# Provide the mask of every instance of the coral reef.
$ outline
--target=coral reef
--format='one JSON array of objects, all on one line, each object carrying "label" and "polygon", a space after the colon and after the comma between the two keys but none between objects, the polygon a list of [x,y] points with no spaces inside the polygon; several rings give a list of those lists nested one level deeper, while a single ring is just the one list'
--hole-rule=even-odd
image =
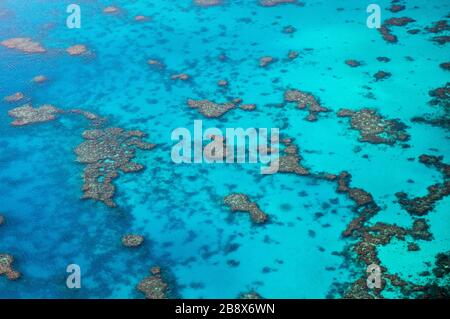
[{"label": "coral reef", "polygon": [[303,2],[299,2],[298,0],[259,0],[259,5],[263,6],[264,7],[271,7],[276,6],[282,4],[296,4],[302,6],[304,5]]},{"label": "coral reef", "polygon": [[445,63],[441,63],[440,66],[443,70],[445,70],[450,71],[450,62],[443,62]]},{"label": "coral reef", "polygon": [[137,289],[144,294],[147,299],[168,299],[167,293],[168,295],[169,285],[165,281],[162,276],[160,268],[156,266],[150,270],[151,275],[145,278],[138,284]]},{"label": "coral reef", "polygon": [[282,155],[277,159],[279,168],[277,173],[293,173],[299,175],[308,175],[311,173],[299,163],[304,159],[300,156],[298,147],[292,143],[292,139],[287,138],[281,141],[285,147],[281,152]]},{"label": "coral reef", "polygon": [[445,129],[450,130],[450,120],[447,116],[437,117],[427,114],[422,115],[424,116],[417,116],[412,118],[411,121],[416,123],[420,123],[427,124],[433,126],[441,127]]},{"label": "coral reef", "polygon": [[450,26],[448,24],[446,20],[441,20],[436,22],[430,27],[426,27],[425,30],[429,33],[439,33],[450,30]]},{"label": "coral reef", "polygon": [[265,67],[274,62],[275,62],[275,59],[273,57],[269,56],[266,56],[259,59],[259,66],[261,67]]},{"label": "coral reef", "polygon": [[390,43],[395,43],[399,42],[397,36],[393,35],[391,30],[390,27],[395,26],[400,27],[416,21],[414,19],[407,17],[403,17],[399,18],[395,17],[389,19],[384,22],[379,30],[379,31],[382,35],[384,40]]},{"label": "coral reef", "polygon": [[219,104],[208,100],[197,100],[189,99],[187,103],[192,108],[198,109],[201,114],[208,118],[216,118],[220,117],[230,110],[236,108],[236,103],[232,102],[223,103]]},{"label": "coral reef", "polygon": [[225,87],[229,86],[228,85],[228,81],[226,80],[222,80],[224,79],[220,80],[217,82],[218,86]]},{"label": "coral reef", "polygon": [[352,129],[359,131],[360,135],[359,141],[364,142],[368,142],[374,144],[385,144],[392,145],[398,142],[405,142],[410,138],[406,130],[406,126],[398,120],[391,120],[385,119],[374,110],[365,108],[358,111],[354,111],[346,109],[342,109],[338,111],[338,117],[350,117],[350,124]]},{"label": "coral reef", "polygon": [[48,79],[48,78],[43,75],[37,75],[39,76],[35,76],[32,80],[32,82],[37,83],[43,83],[49,80]]},{"label": "coral reef", "polygon": [[165,68],[165,64],[161,61],[157,59],[149,59],[147,62],[147,64],[160,70]]},{"label": "coral reef", "polygon": [[184,73],[179,73],[181,74],[175,74],[171,76],[172,81],[173,80],[177,80],[186,81],[190,79],[190,76],[189,75]]},{"label": "coral reef", "polygon": [[84,131],[83,136],[86,140],[75,149],[77,156],[77,161],[87,165],[84,170],[83,176],[84,180],[83,191],[84,193],[83,198],[88,198],[104,202],[108,206],[115,207],[116,205],[113,200],[115,192],[115,187],[112,183],[114,179],[118,177],[120,170],[124,173],[141,171],[145,167],[131,161],[135,156],[135,147],[144,150],[150,150],[156,146],[141,140],[146,135],[140,131],[125,131],[120,128],[108,128],[103,130],[100,129]]},{"label": "coral reef", "polygon": [[449,42],[450,42],[450,36],[436,36],[432,38],[431,41],[435,42],[440,45],[443,45]]},{"label": "coral reef", "polygon": [[140,235],[132,234],[126,234],[128,235],[124,235],[121,240],[123,245],[126,247],[134,248],[142,245],[144,241],[144,237]]},{"label": "coral reef", "polygon": [[223,3],[223,0],[194,0],[194,4],[198,6],[204,7],[208,7],[220,5]]},{"label": "coral reef", "polygon": [[442,106],[446,112],[450,112],[450,82],[447,82],[444,87],[439,87],[430,91],[429,92],[429,96],[433,98],[432,99],[429,103],[434,106],[438,105]]},{"label": "coral reef", "polygon": [[316,121],[319,113],[326,112],[330,111],[325,107],[321,106],[320,103],[316,97],[309,93],[303,92],[299,90],[295,89],[290,89],[285,92],[284,97],[285,102],[292,102],[297,103],[297,107],[300,109],[308,108],[309,114],[306,118],[306,120],[311,121]]},{"label": "coral reef", "polygon": [[84,54],[87,52],[87,48],[85,45],[81,44],[77,44],[77,45],[72,46],[66,49],[66,52],[71,55],[76,56]]},{"label": "coral reef", "polygon": [[16,119],[12,123],[13,126],[20,126],[42,122],[50,121],[55,119],[57,114],[61,112],[59,109],[51,105],[43,105],[37,108],[33,108],[31,104],[26,104],[26,105],[12,109],[7,113],[12,117]]},{"label": "coral reef", "polygon": [[140,22],[149,21],[151,20],[151,18],[143,15],[138,15],[134,17],[134,19],[136,22]]},{"label": "coral reef", "polygon": [[120,9],[118,7],[114,6],[107,6],[109,7],[104,8],[103,12],[107,14],[115,14],[120,12]]},{"label": "coral reef", "polygon": [[391,73],[383,71],[379,71],[372,76],[374,77],[376,81],[380,81],[388,78],[391,77]]},{"label": "coral reef", "polygon": [[14,270],[13,265],[14,260],[13,256],[12,256],[8,254],[0,254],[0,276],[4,275],[10,280],[15,280],[19,279],[21,275],[18,271]]},{"label": "coral reef", "polygon": [[21,100],[25,97],[23,93],[19,92],[17,92],[13,94],[5,97],[4,98],[3,100],[6,102],[10,103],[17,102]]},{"label": "coral reef", "polygon": [[256,104],[242,104],[238,107],[241,109],[245,111],[252,111],[256,109]]},{"label": "coral reef", "polygon": [[223,203],[230,208],[231,211],[236,212],[236,211],[245,212],[249,213],[253,222],[256,224],[261,224],[267,221],[268,217],[259,207],[256,203],[252,202],[247,195],[243,194],[235,193],[228,195],[224,198]]},{"label": "coral reef", "polygon": [[355,68],[353,67],[358,67],[362,65],[362,63],[360,61],[352,59],[348,59],[350,60],[346,60],[345,63],[346,64],[349,66]]},{"label": "coral reef", "polygon": [[447,253],[439,253],[436,257],[435,267],[433,270],[433,274],[438,278],[448,277],[450,274],[450,252],[445,252]]},{"label": "coral reef", "polygon": [[290,25],[289,26],[285,26],[282,31],[283,33],[287,34],[291,34],[296,32],[297,30],[296,28]]},{"label": "coral reef", "polygon": [[289,51],[288,55],[288,59],[293,60],[294,60],[299,56],[299,52],[295,51]]},{"label": "coral reef", "polygon": [[443,182],[432,185],[427,188],[428,193],[425,196],[409,199],[408,195],[404,192],[398,192],[395,194],[401,207],[407,211],[412,215],[423,216],[427,214],[434,209],[436,203],[450,194],[450,165],[443,163],[443,156],[424,155],[419,156],[419,161],[429,167],[433,167],[443,173]]},{"label": "coral reef", "polygon": [[10,38],[12,39],[5,40],[1,42],[0,43],[3,46],[7,48],[14,49],[27,53],[45,53],[46,51],[44,47],[38,42],[34,41],[30,38]]},{"label": "coral reef", "polygon": [[388,10],[394,13],[396,13],[404,10],[406,7],[403,5],[392,4],[391,7],[388,8]]}]

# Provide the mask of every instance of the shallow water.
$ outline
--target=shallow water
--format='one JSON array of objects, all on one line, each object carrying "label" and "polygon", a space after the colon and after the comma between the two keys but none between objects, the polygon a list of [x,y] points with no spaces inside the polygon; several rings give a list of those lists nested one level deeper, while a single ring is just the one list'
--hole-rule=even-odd
[{"label": "shallow water", "polygon": [[[169,273],[171,289],[178,298],[234,298],[253,289],[266,298],[310,298],[343,297],[344,290],[334,290],[336,284],[347,286],[365,271],[353,256],[338,254],[354,242],[340,236],[355,216],[350,198],[336,192],[335,183],[291,174],[260,175],[260,164],[173,164],[170,154],[172,130],[178,127],[193,128],[193,120],[203,120],[204,127],[281,128],[281,135],[293,137],[306,166],[315,172],[352,173],[351,185],[368,191],[382,210],[370,220],[410,227],[414,219],[396,202],[395,192],[403,191],[414,197],[426,195],[427,187],[442,180],[441,173],[414,160],[423,154],[442,155],[450,163],[449,129],[411,122],[413,116],[442,113],[439,107],[430,106],[428,92],[449,82],[449,71],[438,66],[449,59],[448,46],[434,44],[429,33],[409,34],[406,30],[429,26],[450,13],[449,1],[408,0],[405,10],[395,14],[386,10],[390,1],[379,1],[384,20],[392,16],[412,17],[417,21],[405,27],[391,28],[400,41],[396,44],[385,43],[378,31],[366,27],[366,2],[358,0],[306,1],[306,6],[284,5],[268,8],[260,7],[257,0],[228,1],[222,6],[206,8],[195,6],[191,0],[163,1],[114,1],[121,13],[109,15],[102,12],[109,1],[77,1],[82,10],[82,29],[69,29],[65,26],[67,1],[7,0],[0,2],[0,40],[17,37],[32,37],[48,50],[43,54],[28,54],[0,46],[0,98],[21,91],[27,99],[14,103],[0,102],[0,213],[7,220],[0,228],[0,252],[14,255],[14,266],[23,276],[14,282],[0,276],[0,298],[142,298],[135,285],[157,264]],[[83,165],[76,162],[75,147],[83,142],[82,132],[91,126],[87,120],[65,115],[53,121],[18,127],[12,126],[8,111],[29,101],[35,106],[51,104],[65,110],[76,108],[90,111],[108,119],[106,126],[143,130],[157,147],[149,152],[138,151],[135,161],[147,167],[140,173],[123,174],[115,180],[117,208],[107,208],[103,203],[81,199]],[[380,261],[392,273],[399,273],[411,282],[423,282],[420,272],[432,269],[436,254],[450,249],[450,202],[446,197],[425,217],[434,236],[432,241],[418,241],[420,252],[407,251],[407,241],[394,241],[378,248]],[[408,126],[409,148],[358,142],[358,132],[349,128],[348,119],[335,116],[341,107],[356,110],[366,107],[377,109],[386,119],[397,118]],[[208,119],[186,105],[189,98],[224,102],[236,97],[257,105],[256,111],[232,110],[219,119]],[[289,105],[277,107],[289,87],[312,93],[332,112],[320,116],[317,122],[305,121],[306,112]],[[253,225],[247,213],[232,213],[222,203],[223,197],[233,192],[248,194],[271,219],[266,225]],[[66,289],[66,265],[79,264],[82,272],[82,289]],[[123,248],[120,239],[126,233],[138,233],[146,238],[144,245],[136,249]],[[64,49],[82,42],[91,52],[81,56],[69,56]],[[265,68],[258,67],[258,60],[267,54],[279,60]],[[147,59],[160,59],[167,67],[160,71],[147,65]],[[381,69],[393,75],[384,81],[374,81],[373,75]],[[171,75],[184,72],[192,77],[188,82],[170,80]],[[49,79],[43,84],[31,83],[31,79],[41,73]],[[365,62],[354,69],[343,62],[351,58]],[[288,61],[287,55],[291,49],[301,53],[295,61]],[[281,32],[289,24],[298,30],[291,35]],[[134,22],[136,14],[151,17],[150,21]],[[218,88],[217,80],[228,79],[228,89]],[[400,293],[385,291],[385,297],[401,298]],[[389,63],[378,62],[380,55],[391,58]],[[229,57],[225,62],[218,59],[220,53]]]}]

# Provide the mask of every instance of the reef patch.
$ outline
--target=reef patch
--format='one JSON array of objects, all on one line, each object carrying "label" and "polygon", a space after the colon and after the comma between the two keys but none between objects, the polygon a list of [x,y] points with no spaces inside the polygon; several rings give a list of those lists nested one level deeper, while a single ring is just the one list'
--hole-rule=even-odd
[{"label": "reef patch", "polygon": [[133,248],[134,248],[138,247],[142,245],[144,241],[144,237],[140,235],[132,234],[126,234],[128,235],[124,235],[121,240],[123,245],[126,247]]},{"label": "reef patch", "polygon": [[358,111],[354,111],[347,109],[342,109],[337,112],[338,117],[350,117],[350,125],[352,129],[357,130],[360,134],[359,141],[375,144],[382,144],[393,145],[397,142],[404,142],[408,140],[410,136],[406,131],[406,125],[395,119],[385,119],[374,110],[372,109],[365,108]]},{"label": "reef patch", "polygon": [[46,50],[40,43],[29,38],[24,37],[24,38],[18,37],[20,38],[13,38],[5,40],[1,42],[0,43],[3,46],[10,49],[14,49],[27,53],[44,53],[47,51]]},{"label": "reef patch", "polygon": [[297,108],[302,109],[307,108],[309,114],[306,118],[307,121],[317,121],[319,113],[329,112],[329,109],[321,105],[318,99],[311,94],[295,89],[290,89],[285,92],[284,97],[284,101],[289,103],[294,102],[292,103],[297,103]]},{"label": "reef patch", "polygon": [[83,176],[84,180],[83,189],[84,194],[83,197],[100,201],[111,207],[115,207],[116,205],[113,200],[115,192],[115,187],[112,182],[119,176],[119,171],[124,173],[137,172],[144,169],[143,165],[131,161],[135,156],[135,149],[149,150],[153,149],[156,145],[145,142],[142,140],[146,135],[140,131],[126,131],[120,128],[109,128],[105,129],[88,130],[83,133],[83,137],[87,140],[75,148],[78,163],[87,164],[84,170]]},{"label": "reef patch", "polygon": [[16,119],[11,123],[14,126],[20,126],[32,124],[37,123],[50,121],[55,119],[57,114],[61,112],[59,109],[54,106],[50,105],[43,105],[37,108],[33,108],[31,104],[26,104],[26,105],[12,109],[7,113],[12,117]]},{"label": "reef patch", "polygon": [[262,211],[257,204],[251,201],[247,195],[238,193],[234,193],[229,195],[225,196],[223,203],[230,208],[231,212],[237,212],[237,211],[249,213],[254,224],[261,224],[265,223],[268,219],[267,214]]},{"label": "reef patch", "polygon": [[145,278],[138,284],[137,289],[144,294],[147,299],[168,299],[168,295],[169,285],[165,281],[162,276],[160,267],[156,266],[152,267],[150,271],[151,275]]},{"label": "reef patch", "polygon": [[8,254],[0,254],[0,276],[5,275],[7,279],[12,280],[16,280],[20,278],[21,274],[13,268],[13,264],[14,260],[13,256],[12,256]]}]

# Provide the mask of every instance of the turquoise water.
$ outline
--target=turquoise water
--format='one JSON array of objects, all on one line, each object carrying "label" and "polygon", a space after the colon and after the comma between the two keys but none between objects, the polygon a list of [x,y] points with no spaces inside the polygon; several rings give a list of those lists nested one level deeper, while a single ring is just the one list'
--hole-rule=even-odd
[{"label": "turquoise water", "polygon": [[[120,12],[112,15],[101,12],[111,2],[80,0],[82,29],[66,28],[66,6],[73,1],[5,0],[0,3],[0,41],[16,37],[29,37],[41,43],[47,53],[29,54],[0,46],[0,98],[22,91],[26,98],[16,103],[0,102],[0,214],[7,220],[0,228],[0,252],[14,255],[14,267],[23,275],[15,282],[0,276],[0,298],[143,298],[135,287],[155,264],[170,273],[170,287],[181,298],[235,298],[241,293],[254,290],[266,298],[311,298],[342,297],[343,291],[331,294],[335,284],[349,285],[365,271],[353,256],[339,254],[354,242],[340,235],[355,216],[350,198],[336,192],[336,183],[291,174],[259,175],[260,164],[173,164],[170,155],[172,130],[178,127],[192,128],[194,120],[203,120],[204,127],[280,128],[282,135],[293,137],[303,159],[302,163],[313,171],[337,174],[345,170],[352,174],[352,185],[370,192],[381,210],[369,223],[384,222],[410,228],[414,218],[396,202],[395,192],[403,191],[414,197],[426,195],[428,186],[443,181],[440,172],[408,158],[418,158],[421,154],[442,155],[446,164],[450,162],[449,129],[415,123],[410,118],[426,114],[441,115],[442,109],[430,106],[428,92],[450,81],[449,72],[438,65],[449,60],[448,46],[434,44],[429,33],[409,34],[406,30],[427,27],[450,13],[449,1],[410,0],[405,10],[395,14],[386,10],[390,1],[379,1],[384,18],[409,16],[417,21],[405,27],[391,28],[400,41],[396,44],[385,43],[378,31],[366,27],[366,7],[371,1],[351,0],[305,1],[306,6],[284,5],[267,8],[259,6],[257,0],[225,1],[224,5],[207,8],[195,6],[191,0],[163,1],[114,1]],[[135,161],[146,165],[144,172],[123,174],[115,180],[117,208],[110,208],[99,202],[81,199],[83,165],[76,162],[75,147],[83,142],[82,132],[91,126],[87,120],[72,116],[61,116],[54,121],[18,127],[12,126],[8,111],[29,101],[35,106],[50,104],[64,110],[76,108],[91,111],[107,119],[107,126],[142,130],[157,147],[149,152],[138,151]],[[408,252],[405,241],[395,241],[378,248],[380,261],[392,273],[398,273],[413,282],[422,283],[420,273],[433,267],[436,254],[450,250],[450,200],[444,197],[426,217],[434,238],[430,241],[418,241],[421,251]],[[356,110],[366,107],[375,108],[387,119],[398,118],[408,126],[409,148],[358,142],[358,132],[350,129],[347,119],[335,116],[341,107]],[[258,106],[253,113],[235,109],[218,119],[207,119],[186,105],[189,98],[225,102],[237,97]],[[304,121],[306,113],[291,105],[277,107],[289,87],[312,93],[332,112],[320,116],[317,122]],[[231,213],[221,200],[231,192],[246,193],[269,216],[271,223],[254,226],[246,213]],[[82,289],[66,288],[66,266],[73,263],[81,265]],[[144,245],[134,250],[121,246],[122,235],[135,232],[146,237]],[[64,49],[82,42],[90,52],[81,56],[69,56]],[[264,69],[258,66],[259,58],[269,55],[278,60]],[[158,71],[147,64],[147,59],[161,59],[167,68]],[[393,75],[384,81],[374,81],[373,75],[381,69]],[[190,81],[172,81],[170,76],[181,72],[191,75]],[[31,83],[31,78],[43,74],[49,79],[44,84]],[[364,63],[353,69],[343,62],[351,58]],[[298,59],[288,62],[287,55],[292,50],[300,52]],[[289,24],[298,30],[291,35],[281,32]],[[134,22],[136,14],[151,17],[150,21]],[[216,83],[223,78],[230,83],[225,90]],[[376,60],[380,55],[392,59],[388,64]],[[399,298],[403,295],[385,293],[386,297]],[[218,59],[220,53],[229,57],[225,62]],[[370,91],[376,99],[366,97]]]}]

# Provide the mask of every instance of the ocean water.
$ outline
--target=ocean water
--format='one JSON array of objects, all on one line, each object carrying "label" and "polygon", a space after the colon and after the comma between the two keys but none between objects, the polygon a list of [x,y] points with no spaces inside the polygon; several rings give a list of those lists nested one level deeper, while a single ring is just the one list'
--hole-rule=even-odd
[{"label": "ocean water", "polygon": [[[255,0],[228,0],[218,7],[198,7],[190,0],[164,1],[77,1],[81,8],[81,29],[68,29],[66,6],[75,1],[5,0],[0,2],[0,41],[17,37],[30,37],[46,48],[46,53],[30,54],[0,46],[0,98],[22,91],[25,98],[15,103],[0,101],[0,214],[6,218],[0,229],[0,252],[14,256],[14,267],[22,276],[13,282],[0,275],[0,298],[144,298],[135,286],[158,264],[168,275],[170,290],[178,298],[233,298],[253,290],[266,298],[312,298],[343,297],[346,289],[366,271],[352,254],[343,254],[355,241],[341,236],[355,216],[351,199],[337,191],[333,182],[292,174],[260,175],[260,164],[174,164],[171,158],[171,132],[180,126],[192,130],[194,120],[203,120],[203,127],[280,128],[281,134],[295,139],[305,166],[312,171],[338,174],[344,170],[352,174],[351,186],[367,190],[381,209],[367,224],[381,222],[409,228],[415,219],[397,203],[395,192],[406,191],[411,198],[426,195],[429,185],[442,182],[442,173],[415,160],[422,154],[443,156],[443,163],[450,163],[449,130],[445,128],[411,122],[411,118],[425,114],[442,115],[440,106],[429,106],[429,91],[450,82],[449,71],[438,66],[450,59],[448,45],[436,45],[424,28],[449,16],[449,1],[405,0],[406,9],[395,14],[387,10],[391,1],[379,0],[383,19],[408,16],[417,21],[403,27],[391,27],[399,41],[395,44],[385,42],[377,30],[366,27],[366,6],[374,1],[349,0],[305,1],[305,6],[287,4],[264,8]],[[76,108],[89,111],[107,119],[105,126],[144,131],[156,149],[137,152],[135,161],[147,167],[139,173],[121,174],[116,180],[115,209],[97,201],[82,199],[83,165],[77,162],[74,150],[83,141],[82,132],[92,125],[82,117],[60,115],[55,121],[13,127],[8,111],[28,102],[36,106],[51,104],[65,110]],[[423,285],[427,279],[419,274],[433,268],[436,254],[450,251],[450,203],[448,197],[439,201],[425,217],[434,239],[417,241],[420,251],[407,251],[407,241],[395,240],[376,249],[383,266],[411,282]],[[398,119],[408,126],[409,146],[362,143],[346,118],[338,118],[336,112],[343,108],[355,110],[372,107],[387,119]],[[291,104],[278,108],[288,87],[310,92],[332,111],[321,115],[316,123],[304,120],[307,113]],[[187,105],[187,99],[206,99],[221,103],[237,97],[257,105],[256,111],[231,110],[221,117],[209,119]],[[230,193],[246,193],[269,217],[270,222],[255,226],[246,213],[232,213],[221,201]],[[66,266],[75,263],[81,267],[82,289],[66,288]],[[145,237],[143,246],[132,250],[121,245],[122,235],[134,232]],[[85,44],[90,53],[71,57],[64,49],[76,44]],[[260,57],[270,55],[278,60],[264,68],[258,66]],[[166,67],[161,71],[146,64],[149,59],[161,60]],[[393,75],[382,81],[375,81],[373,75],[381,69]],[[189,73],[190,81],[173,81],[171,74]],[[103,9],[112,4],[121,10],[116,14],[104,14]],[[364,62],[354,69],[343,63],[350,58]],[[35,84],[30,79],[41,74],[49,78],[45,83]],[[385,291],[383,297],[404,298],[399,292]],[[286,55],[292,50],[300,52],[298,58],[290,62]],[[137,14],[152,17],[149,21],[135,22]],[[282,33],[284,26],[295,26],[296,33]],[[223,78],[230,83],[225,90],[216,83]],[[380,55],[392,59],[388,64],[376,60]],[[422,31],[414,35],[406,31],[416,28]],[[222,54],[228,56],[225,62],[217,58]]]}]

